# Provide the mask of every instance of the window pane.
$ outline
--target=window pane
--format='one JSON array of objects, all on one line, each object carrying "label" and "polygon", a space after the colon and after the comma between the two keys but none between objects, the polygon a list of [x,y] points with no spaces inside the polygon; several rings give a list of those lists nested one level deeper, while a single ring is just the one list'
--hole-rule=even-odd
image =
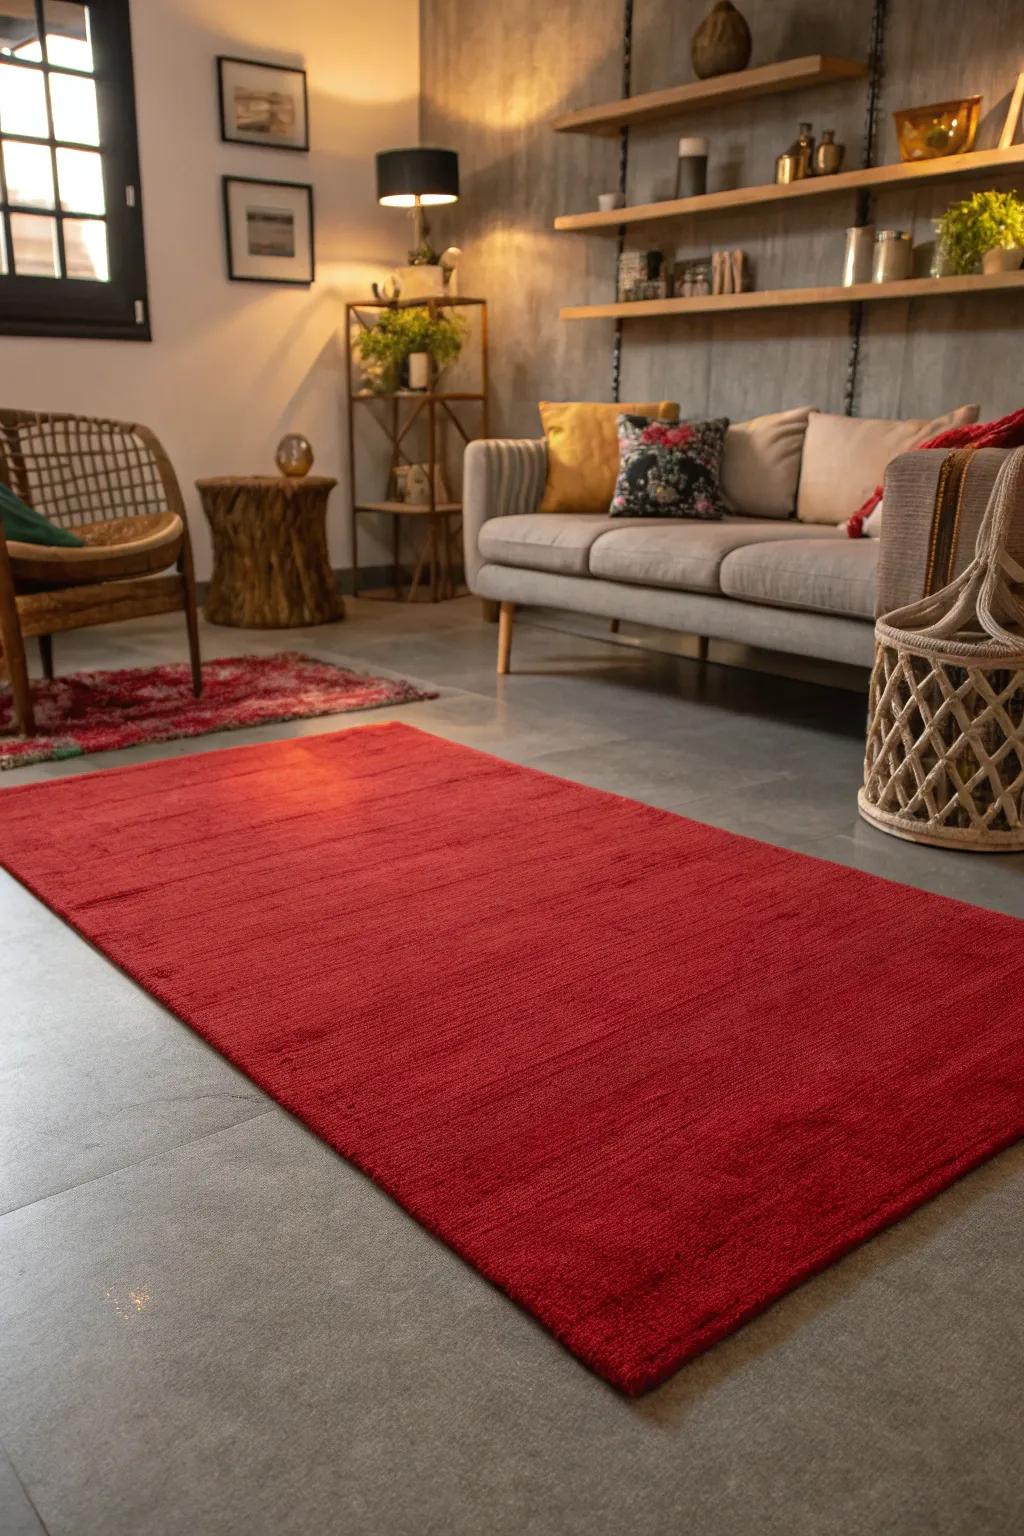
[{"label": "window pane", "polygon": [[77,212],[101,214],[105,212],[102,160],[100,154],[92,151],[58,148],[56,152],[58,180],[61,208]]},{"label": "window pane", "polygon": [[60,273],[57,239],[57,222],[55,218],[29,214],[11,213],[10,220],[15,272],[20,276],[58,277]]},{"label": "window pane", "polygon": [[93,68],[93,62],[88,7],[68,0],[44,0],[44,15],[47,57],[49,64],[90,72]]},{"label": "window pane", "polygon": [[54,195],[52,165],[49,147],[6,141],[2,147],[9,203],[52,209],[54,205]]},{"label": "window pane", "polygon": [[7,54],[25,58],[39,58],[38,33],[32,0],[0,0],[0,54]]},{"label": "window pane", "polygon": [[42,71],[11,65],[0,64],[0,129],[10,133],[45,138],[48,134],[44,77]]},{"label": "window pane", "polygon": [[105,221],[99,220],[81,220],[65,218],[63,222],[64,247],[68,278],[109,281],[109,264]]},{"label": "window pane", "polygon": [[99,144],[96,90],[94,80],[85,77],[52,72],[49,76],[50,95],[55,138],[74,143]]}]

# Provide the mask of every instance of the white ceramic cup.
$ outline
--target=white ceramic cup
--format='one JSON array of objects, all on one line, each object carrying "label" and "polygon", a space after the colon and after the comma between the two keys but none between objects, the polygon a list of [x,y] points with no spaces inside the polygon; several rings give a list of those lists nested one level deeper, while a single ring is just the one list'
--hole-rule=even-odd
[{"label": "white ceramic cup", "polygon": [[610,212],[615,210],[624,206],[624,195],[620,192],[607,192],[598,195],[598,207],[601,212]]}]

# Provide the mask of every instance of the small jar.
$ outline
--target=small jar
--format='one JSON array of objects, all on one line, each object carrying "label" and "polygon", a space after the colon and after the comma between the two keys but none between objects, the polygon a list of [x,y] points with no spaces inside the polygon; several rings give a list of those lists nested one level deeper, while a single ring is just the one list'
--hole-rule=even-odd
[{"label": "small jar", "polygon": [[877,284],[906,280],[912,275],[912,246],[910,233],[893,229],[881,229],[876,232],[873,256],[872,281]]},{"label": "small jar", "polygon": [[675,196],[678,200],[706,195],[706,185],[708,150],[708,140],[703,137],[683,137],[678,140],[678,148]]}]

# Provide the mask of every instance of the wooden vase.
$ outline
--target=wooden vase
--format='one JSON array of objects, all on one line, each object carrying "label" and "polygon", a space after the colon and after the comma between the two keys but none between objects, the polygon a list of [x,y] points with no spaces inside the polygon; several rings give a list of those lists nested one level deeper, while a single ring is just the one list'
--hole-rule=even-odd
[{"label": "wooden vase", "polygon": [[718,0],[698,27],[692,39],[691,56],[695,74],[701,79],[746,69],[750,59],[752,46],[750,29],[744,17],[729,0]]}]

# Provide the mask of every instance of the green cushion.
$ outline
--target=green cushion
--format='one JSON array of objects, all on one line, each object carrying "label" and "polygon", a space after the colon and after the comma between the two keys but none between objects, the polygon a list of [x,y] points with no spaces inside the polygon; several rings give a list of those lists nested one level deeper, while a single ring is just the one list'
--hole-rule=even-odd
[{"label": "green cushion", "polygon": [[0,483],[0,524],[6,539],[18,542],[43,545],[71,547],[84,547],[84,541],[74,534],[52,523],[29,507],[6,486]]}]

